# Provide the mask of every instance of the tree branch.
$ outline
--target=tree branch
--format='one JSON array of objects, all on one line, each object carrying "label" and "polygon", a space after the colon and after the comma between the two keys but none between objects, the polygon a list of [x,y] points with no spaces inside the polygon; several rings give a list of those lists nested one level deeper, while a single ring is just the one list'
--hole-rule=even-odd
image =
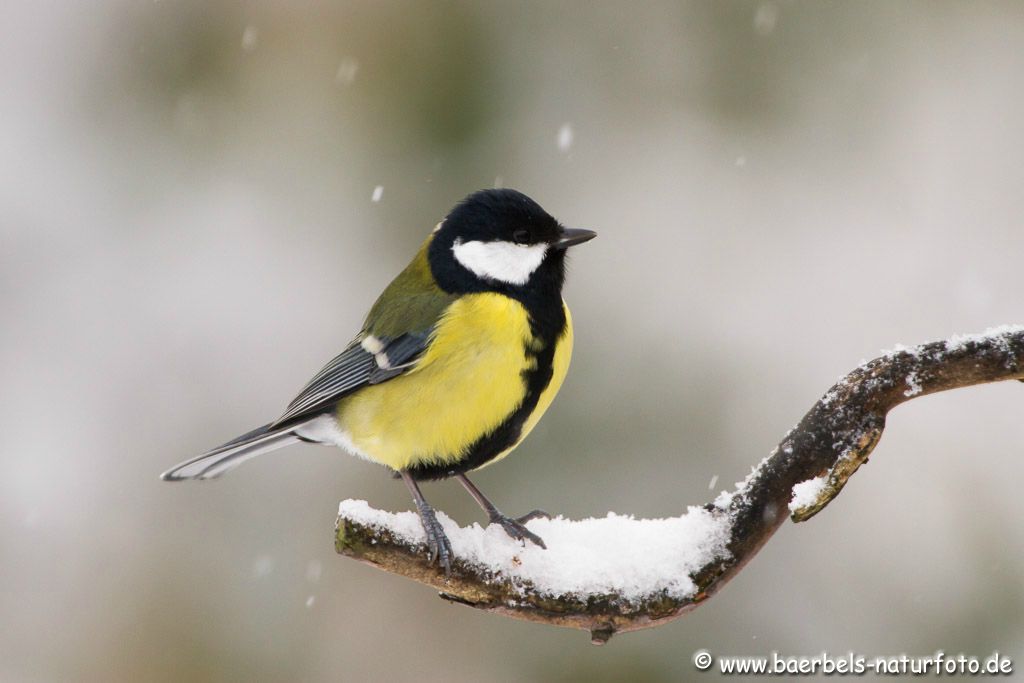
[{"label": "tree branch", "polygon": [[[524,561],[546,551],[537,548],[499,547],[501,539],[478,528],[461,530],[448,523],[449,535],[472,532],[474,538],[455,544],[456,558],[450,579],[435,565],[428,564],[422,533],[411,514],[391,515],[349,502],[341,504],[336,535],[336,552],[437,588],[444,599],[527,620],[589,630],[595,643],[604,643],[615,633],[653,627],[677,618],[706,601],[736,575],[784,522],[788,508],[794,521],[802,523],[819,512],[837,495],[879,442],[890,409],[919,396],[983,383],[1015,379],[1024,381],[1024,326],[991,329],[982,334],[897,349],[858,367],[833,386],[736,489],[702,508],[692,508],[680,519],[709,522],[702,529],[713,537],[716,523],[726,534],[720,548],[706,542],[698,565],[670,567],[664,581],[654,581],[647,593],[628,593],[618,588],[570,590],[546,585],[543,572],[533,575],[516,571]],[[488,559],[492,547],[501,560],[496,564]],[[586,524],[561,520],[565,527]],[[698,535],[689,542],[707,541]],[[635,561],[643,564],[646,553]]]}]

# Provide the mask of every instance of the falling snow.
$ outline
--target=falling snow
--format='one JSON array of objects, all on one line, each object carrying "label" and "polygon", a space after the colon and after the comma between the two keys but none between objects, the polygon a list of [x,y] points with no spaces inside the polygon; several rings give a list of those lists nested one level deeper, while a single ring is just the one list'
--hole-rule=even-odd
[{"label": "falling snow", "polygon": [[256,48],[259,38],[259,31],[255,26],[249,25],[244,30],[241,43],[243,50],[247,51],[251,51]]},{"label": "falling snow", "polygon": [[359,62],[352,57],[346,57],[338,65],[335,76],[335,81],[338,85],[345,86],[353,85],[359,70]]},{"label": "falling snow", "polygon": [[252,569],[252,575],[257,578],[262,578],[268,576],[273,572],[275,563],[273,557],[266,555],[261,555],[253,562]]},{"label": "falling snow", "polygon": [[567,152],[572,146],[574,138],[574,132],[571,124],[565,123],[560,128],[557,135],[557,141],[558,149],[563,152]]},{"label": "falling snow", "polygon": [[381,185],[377,185],[372,192],[371,201],[375,203],[380,202],[383,196],[384,191],[384,187]]},{"label": "falling snow", "polygon": [[754,29],[760,35],[765,36],[770,34],[775,30],[779,14],[779,8],[774,2],[765,2],[759,6],[755,13],[754,22]]}]

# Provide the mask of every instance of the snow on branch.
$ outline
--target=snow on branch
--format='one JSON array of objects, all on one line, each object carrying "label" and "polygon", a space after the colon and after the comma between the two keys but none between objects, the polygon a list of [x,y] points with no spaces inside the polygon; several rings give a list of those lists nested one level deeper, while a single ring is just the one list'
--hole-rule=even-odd
[{"label": "snow on branch", "polygon": [[581,520],[539,519],[529,522],[530,529],[545,539],[548,550],[512,541],[499,527],[462,527],[438,514],[456,556],[449,579],[439,567],[428,563],[423,531],[414,512],[391,513],[374,510],[362,501],[345,501],[340,504],[336,535],[336,552],[437,588],[444,599],[522,619],[589,630],[594,643],[602,644],[616,633],[656,626],[674,619],[697,607],[735,576],[789,516],[799,523],[820,512],[841,490],[879,442],[889,410],[918,396],[989,382],[1016,379],[1024,381],[1024,326],[1007,326],[914,347],[899,347],[853,370],[830,389],[746,479],[705,507],[690,507],[679,517],[644,521],[611,513],[605,518]]}]

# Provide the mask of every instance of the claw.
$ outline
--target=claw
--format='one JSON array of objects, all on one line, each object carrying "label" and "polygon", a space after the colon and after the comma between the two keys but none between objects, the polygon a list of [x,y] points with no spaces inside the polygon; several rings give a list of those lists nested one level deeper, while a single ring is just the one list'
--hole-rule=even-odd
[{"label": "claw", "polygon": [[542,511],[536,510],[521,518],[516,519],[505,516],[499,513],[490,516],[490,523],[495,523],[500,524],[507,534],[514,539],[522,541],[528,540],[541,548],[546,549],[546,545],[540,537],[530,531],[525,527],[524,522],[540,516],[548,516]]},{"label": "claw", "polygon": [[407,470],[401,470],[397,473],[403,480],[413,497],[426,537],[426,542],[428,553],[428,564],[432,565],[436,561],[444,571],[446,579],[451,577],[451,561],[454,554],[449,541],[440,524],[433,509],[424,498],[416,482]]},{"label": "claw", "polygon": [[416,506],[425,532],[428,551],[428,563],[433,565],[436,561],[444,571],[447,579],[451,574],[451,560],[453,553],[450,543],[439,522],[433,509],[428,505]]},{"label": "claw", "polygon": [[546,549],[546,546],[541,538],[527,529],[524,524],[532,519],[543,518],[550,519],[550,515],[544,511],[537,509],[519,518],[510,518],[501,513],[463,473],[455,476],[488,515],[490,523],[499,523],[509,536],[517,540],[523,541],[528,540],[540,547]]},{"label": "claw", "polygon": [[524,515],[514,519],[522,525],[531,520],[541,518],[546,519],[551,519],[551,515],[545,511],[540,509],[536,509]]}]

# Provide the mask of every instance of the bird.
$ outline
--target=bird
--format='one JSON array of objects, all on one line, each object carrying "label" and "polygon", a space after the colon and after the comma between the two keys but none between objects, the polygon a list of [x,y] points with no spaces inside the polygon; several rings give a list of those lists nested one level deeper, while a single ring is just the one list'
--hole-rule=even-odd
[{"label": "bird", "polygon": [[512,189],[484,189],[471,194],[453,207],[427,237],[409,264],[394,278],[372,306],[360,331],[344,350],[313,376],[277,419],[165,471],[160,478],[169,481],[214,479],[251,458],[300,442],[335,446],[393,471],[409,490],[425,533],[428,561],[450,575],[453,557],[451,545],[418,484],[455,477],[484,511],[490,524],[499,524],[511,538],[546,548],[544,541],[525,526],[527,521],[548,515],[539,509],[516,519],[505,515],[470,481],[466,474],[503,459],[522,442],[550,406],[568,372],[574,339],[570,312],[562,297],[567,249],[596,237],[594,230],[564,227],[529,196]]}]

